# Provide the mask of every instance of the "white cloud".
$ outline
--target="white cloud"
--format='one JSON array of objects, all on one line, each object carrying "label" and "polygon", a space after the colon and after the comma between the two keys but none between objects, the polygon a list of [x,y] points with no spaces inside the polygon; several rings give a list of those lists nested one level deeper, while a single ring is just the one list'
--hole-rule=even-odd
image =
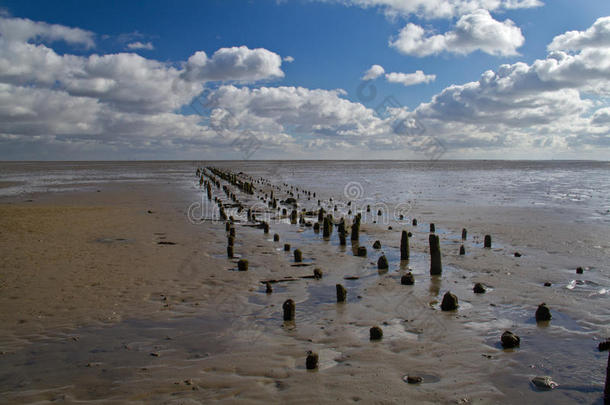
[{"label": "white cloud", "polygon": [[377,78],[385,73],[385,71],[383,67],[379,65],[375,64],[374,64],[367,70],[362,78],[362,80],[372,80]]},{"label": "white cloud", "polygon": [[234,120],[229,129],[253,130],[279,134],[284,133],[289,129],[300,134],[319,136],[350,136],[363,137],[376,134],[382,122],[372,111],[359,103],[355,103],[343,98],[344,92],[340,90],[313,90],[300,87],[264,87],[253,89],[245,87],[239,88],[232,85],[225,85],[209,96],[209,104],[214,110],[211,126],[226,127],[223,121],[222,125],[213,123],[216,116],[225,121],[228,115]]},{"label": "white cloud", "polygon": [[282,59],[285,62],[290,63],[294,62],[295,59],[291,56],[287,56]]},{"label": "white cloud", "polygon": [[495,11],[538,7],[544,4],[538,0],[321,0],[324,1],[333,1],[342,4],[356,6],[364,8],[370,8],[377,7],[383,10],[386,15],[390,17],[414,15],[425,19],[452,18],[473,12],[480,9]]},{"label": "white cloud", "polygon": [[56,24],[50,24],[43,22],[35,22],[31,20],[23,18],[16,18],[0,17],[0,35],[5,41],[24,42],[32,40],[36,40],[57,41],[62,40],[70,44],[82,45],[87,48],[91,48],[95,46],[94,37],[94,33],[78,28],[72,28]]},{"label": "white cloud", "polygon": [[153,44],[150,42],[145,43],[138,41],[130,43],[127,44],[127,48],[131,50],[136,50],[140,49],[149,50],[153,50],[154,48]]},{"label": "white cloud", "polygon": [[[180,68],[131,53],[83,56],[59,54],[43,44],[29,43],[20,36],[9,38],[2,36],[0,42],[0,156],[37,158],[48,152],[64,158],[86,158],[131,157],[130,153],[149,158],[194,156],[225,157],[233,141],[242,136],[254,136],[264,143],[256,157],[340,157],[355,156],[422,157],[404,151],[425,152],[436,139],[441,140],[452,157],[470,156],[478,150],[480,158],[494,152],[501,156],[510,156],[509,152],[528,149],[562,151],[595,149],[602,152],[610,147],[610,110],[605,97],[610,96],[610,48],[588,47],[574,53],[552,51],[547,57],[528,64],[521,62],[503,65],[494,71],[484,72],[478,81],[450,86],[413,110],[399,107],[376,111],[349,99],[343,90],[326,90],[287,86],[254,88],[226,83],[208,94],[206,101],[210,116],[181,115],[175,110],[188,104],[208,80],[247,82],[282,77],[280,56],[270,51],[243,48],[223,48],[210,57],[197,53]],[[433,79],[419,71],[412,73],[387,73],[386,80],[404,83]],[[415,129],[415,135],[403,132],[404,128]]]},{"label": "white cloud", "polygon": [[[201,148],[207,145],[228,146],[240,133],[222,133],[202,123],[199,115],[185,116],[174,111],[189,103],[202,90],[206,81],[215,80],[251,81],[283,76],[280,56],[264,49],[251,50],[245,47],[220,49],[204,65],[194,66],[186,62],[183,69],[131,53],[82,56],[59,54],[38,40],[63,40],[88,46],[93,34],[82,30],[19,19],[4,18],[0,20],[0,137],[5,152],[28,144],[44,145],[31,148],[38,151],[86,148],[95,146],[106,153],[114,148],[129,150],[167,151],[173,148],[178,154],[180,145],[193,144]],[[185,80],[187,67],[194,68],[190,72],[189,80]]]},{"label": "white cloud", "polygon": [[591,122],[593,125],[610,126],[610,107],[604,107],[606,108],[601,108],[595,111],[591,118]]},{"label": "white cloud", "polygon": [[[168,64],[145,58],[134,53],[124,53],[101,55],[94,54],[86,57],[67,54],[59,55],[52,49],[42,44],[26,43],[34,31],[40,32],[49,29],[47,24],[21,19],[2,19],[0,30],[12,28],[10,35],[0,37],[0,82],[21,85],[32,85],[49,88],[57,88],[77,97],[90,97],[124,111],[170,112],[186,104],[203,89],[205,81],[220,80],[252,81],[283,76],[280,66],[281,60],[277,54],[264,49],[251,50],[246,47],[219,49],[209,60],[203,52],[198,52],[189,58],[184,70],[177,69]],[[83,31],[54,25],[52,31],[66,35]]]},{"label": "white cloud", "polygon": [[610,47],[610,17],[603,17],[596,20],[594,24],[585,31],[569,31],[561,35],[556,36],[547,48],[550,51],[558,50],[575,51],[581,50],[587,48],[606,48]]},{"label": "white cloud", "polygon": [[524,43],[524,38],[520,30],[511,20],[507,19],[502,22],[495,20],[486,10],[480,9],[463,16],[458,20],[454,29],[443,34],[434,35],[415,24],[409,23],[403,28],[394,40],[390,40],[389,44],[403,54],[412,55],[421,57],[438,54],[444,52],[459,54],[467,54],[478,50],[493,55],[509,56],[518,54],[516,49]]},{"label": "white cloud", "polygon": [[423,123],[431,133],[443,139],[449,149],[483,148],[487,149],[510,148],[553,148],[564,151],[573,148],[586,148],[595,145],[610,146],[610,123],[607,119],[608,108],[591,100],[590,95],[609,96],[610,92],[608,73],[610,69],[610,49],[586,49],[572,56],[563,52],[551,52],[546,59],[536,60],[530,65],[521,62],[502,65],[496,70],[483,73],[478,81],[448,87],[433,97],[429,103],[423,103],[414,112],[396,111],[396,117],[413,119]]},{"label": "white cloud", "polygon": [[204,51],[197,52],[189,58],[185,66],[185,70],[183,77],[190,81],[226,81],[230,80],[247,82],[251,82],[266,79],[274,79],[281,78],[285,75],[281,69],[282,58],[279,55],[263,48],[250,49],[245,46],[240,47],[222,48],[216,51],[209,59]]},{"label": "white cloud", "polygon": [[423,83],[428,83],[433,81],[436,79],[436,75],[433,74],[429,75],[424,74],[424,72],[420,70],[415,71],[417,72],[407,74],[403,73],[396,73],[394,72],[386,74],[385,77],[388,82],[395,83],[399,83],[405,86],[409,86],[418,84]]},{"label": "white cloud", "polygon": [[150,111],[170,111],[187,102],[202,89],[202,84],[183,82],[180,78],[180,71],[163,63],[145,58],[133,53],[125,53],[102,55],[93,54],[87,57],[83,57],[66,54],[60,56],[53,50],[45,46],[7,40],[1,36],[0,41],[0,82],[21,85],[35,85],[39,87],[58,88],[78,97],[82,96],[91,97],[125,110]]}]

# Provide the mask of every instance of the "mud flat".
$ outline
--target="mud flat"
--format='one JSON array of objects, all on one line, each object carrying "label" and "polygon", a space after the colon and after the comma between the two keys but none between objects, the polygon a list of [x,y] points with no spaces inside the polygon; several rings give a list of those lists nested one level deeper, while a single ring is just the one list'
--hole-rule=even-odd
[{"label": "mud flat", "polygon": [[[554,214],[539,209],[467,208],[437,203],[414,207],[406,218],[385,223],[366,215],[364,207],[358,241],[341,245],[336,225],[326,237],[305,224],[318,222],[317,200],[336,221],[345,216],[348,228],[356,211],[333,210],[343,193],[309,196],[311,185],[255,183],[256,193],[244,192],[223,179],[210,200],[192,172],[188,191],[169,183],[146,182],[97,185],[95,190],[5,198],[0,206],[2,264],[0,286],[0,402],[25,403],[49,401],[123,403],[207,403],[212,401],[262,403],[350,403],[566,403],[599,401],[603,390],[606,354],[596,352],[597,342],[608,333],[607,255],[608,243],[605,225],[584,225],[577,229]],[[443,268],[441,276],[430,276],[429,225],[432,221],[440,240]],[[228,233],[225,221],[217,221],[217,197],[234,220],[234,259],[226,258]],[[305,211],[302,224],[290,224],[291,204],[282,204],[291,193]],[[269,234],[239,211],[236,202],[256,209],[256,216],[270,225]],[[550,375],[560,386],[543,392],[530,383],[534,376]],[[499,338],[506,329],[520,336],[520,347],[503,350]],[[548,304],[553,317],[549,323],[537,323],[533,315],[541,302]],[[456,311],[441,311],[441,299],[449,290],[460,299]],[[401,260],[401,230],[411,231],[409,261]],[[282,305],[289,299],[295,303],[295,320],[284,321]],[[319,354],[315,370],[305,368],[308,351]],[[347,301],[337,303],[336,284],[346,287]],[[370,341],[370,328],[380,326],[383,338]],[[411,271],[415,284],[401,285],[401,277]],[[474,294],[473,287],[478,281],[486,287],[486,294]],[[493,235],[492,249],[483,248],[483,236]],[[269,209],[272,189],[281,209]],[[248,271],[238,271],[238,259],[248,259]],[[378,268],[378,258],[385,255],[389,268]],[[302,262],[294,263],[294,249],[302,251]],[[357,256],[358,246],[367,247],[367,256]],[[583,275],[575,275],[576,264],[586,267]],[[468,228],[468,240],[461,240],[461,228]],[[313,278],[315,268],[321,269],[323,277]],[[273,280],[271,293],[263,281]],[[463,243],[467,254],[458,255]],[[381,249],[371,247],[379,239]]]}]

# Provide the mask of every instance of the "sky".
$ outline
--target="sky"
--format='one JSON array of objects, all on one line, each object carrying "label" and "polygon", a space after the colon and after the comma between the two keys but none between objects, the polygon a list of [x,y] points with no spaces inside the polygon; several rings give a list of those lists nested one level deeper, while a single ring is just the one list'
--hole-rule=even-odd
[{"label": "sky", "polygon": [[0,1],[0,160],[308,159],[610,159],[610,2],[595,0],[345,0],[176,1]]}]

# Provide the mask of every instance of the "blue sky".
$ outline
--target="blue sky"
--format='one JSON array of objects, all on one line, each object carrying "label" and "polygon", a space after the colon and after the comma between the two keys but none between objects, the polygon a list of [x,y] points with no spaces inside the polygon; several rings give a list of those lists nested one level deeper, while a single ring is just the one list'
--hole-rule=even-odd
[{"label": "blue sky", "polygon": [[[606,159],[610,156],[608,92],[610,88],[610,71],[603,61],[610,52],[610,19],[610,3],[601,1],[483,0],[437,0],[438,8],[426,8],[422,0],[395,2],[391,0],[320,1],[152,1],[144,2],[126,1],[0,1],[3,17],[0,45],[10,50],[0,62],[1,100],[13,100],[0,124],[0,159],[73,159],[238,158],[245,155],[259,158],[336,158],[511,158],[563,158]],[[48,100],[74,108],[74,116],[60,117],[41,101]],[[34,53],[57,55],[62,61],[46,67]],[[383,75],[363,81],[363,75],[373,65],[383,66]],[[550,52],[563,53],[560,69],[549,74],[548,67],[555,64]],[[375,87],[376,97],[362,97],[358,86]],[[243,152],[244,139],[256,140],[255,153]],[[378,107],[389,96],[394,101],[393,110],[381,111]],[[205,62],[187,62],[198,51],[205,51]],[[403,121],[423,130],[396,131]],[[478,83],[486,70],[496,74],[490,82]],[[511,65],[509,77],[499,74],[502,65]],[[215,51],[226,49],[225,58],[214,59]],[[50,24],[66,28],[57,35]],[[420,70],[425,82],[411,75]],[[561,36],[575,30],[576,39]],[[598,65],[593,71],[587,67],[594,61]],[[537,67],[535,60],[545,61],[546,65]]]}]

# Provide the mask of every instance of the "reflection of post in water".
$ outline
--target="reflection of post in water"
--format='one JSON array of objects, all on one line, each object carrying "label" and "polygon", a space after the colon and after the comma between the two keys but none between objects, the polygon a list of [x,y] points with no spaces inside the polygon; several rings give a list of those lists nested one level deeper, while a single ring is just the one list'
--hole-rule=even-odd
[{"label": "reflection of post in water", "polygon": [[429,292],[431,296],[438,296],[440,290],[442,279],[440,276],[431,276],[430,279]]},{"label": "reflection of post in water", "polygon": [[406,270],[407,272],[409,269],[409,262],[407,261],[400,261],[399,268],[401,272],[401,276]]}]

